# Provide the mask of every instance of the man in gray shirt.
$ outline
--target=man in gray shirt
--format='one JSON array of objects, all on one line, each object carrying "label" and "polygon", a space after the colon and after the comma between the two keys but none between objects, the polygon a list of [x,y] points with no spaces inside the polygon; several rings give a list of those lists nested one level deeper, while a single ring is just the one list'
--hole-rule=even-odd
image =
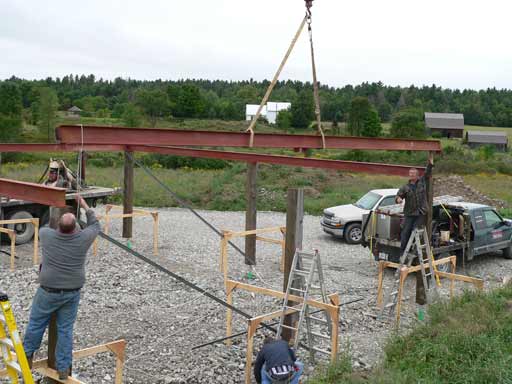
[{"label": "man in gray shirt", "polygon": [[75,216],[71,213],[64,214],[59,220],[57,230],[46,227],[40,230],[40,241],[42,248],[42,261],[40,269],[39,280],[40,285],[33,300],[29,321],[23,343],[27,358],[32,362],[34,352],[39,349],[42,338],[53,313],[57,315],[57,327],[56,366],[59,373],[59,379],[64,380],[68,377],[72,361],[73,327],[77,315],[80,298],[80,291],[85,281],[85,263],[87,251],[93,243],[101,228],[93,210],[91,210],[83,198],[78,196],[77,200],[81,208],[86,209],[87,227],[82,230],[78,229]]}]

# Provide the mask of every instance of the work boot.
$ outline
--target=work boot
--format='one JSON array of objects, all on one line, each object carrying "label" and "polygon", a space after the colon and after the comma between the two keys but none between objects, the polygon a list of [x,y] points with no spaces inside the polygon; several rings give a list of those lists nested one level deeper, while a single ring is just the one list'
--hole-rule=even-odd
[{"label": "work boot", "polygon": [[69,375],[69,370],[64,370],[66,371],[58,371],[58,376],[59,380],[67,380]]}]

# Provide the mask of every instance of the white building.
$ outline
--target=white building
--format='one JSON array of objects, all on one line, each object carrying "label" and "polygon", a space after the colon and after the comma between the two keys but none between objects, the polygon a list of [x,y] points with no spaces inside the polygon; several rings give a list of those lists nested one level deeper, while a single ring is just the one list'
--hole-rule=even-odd
[{"label": "white building", "polygon": [[[277,116],[280,111],[287,110],[291,108],[291,103],[287,102],[267,102],[266,106],[263,107],[261,114],[261,116],[265,117],[270,124],[275,124],[276,122]],[[249,121],[253,119],[257,112],[259,105],[247,104],[246,107],[246,120]]]}]

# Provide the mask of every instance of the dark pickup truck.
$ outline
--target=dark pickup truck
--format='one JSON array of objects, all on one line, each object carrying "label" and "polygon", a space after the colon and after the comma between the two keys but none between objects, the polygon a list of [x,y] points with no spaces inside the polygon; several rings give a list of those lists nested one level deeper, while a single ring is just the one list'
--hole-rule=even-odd
[{"label": "dark pickup truck", "polygon": [[[463,261],[472,259],[476,256],[497,251],[501,251],[505,258],[512,259],[512,221],[504,218],[493,208],[486,205],[460,201],[462,199],[449,196],[434,198],[432,228],[432,248],[435,258],[443,258],[454,254],[461,257]],[[400,257],[400,228],[403,217],[401,205],[392,205],[369,213],[363,217],[363,228],[364,238],[362,245],[366,247],[370,247],[376,260],[385,260],[398,262]]]}]

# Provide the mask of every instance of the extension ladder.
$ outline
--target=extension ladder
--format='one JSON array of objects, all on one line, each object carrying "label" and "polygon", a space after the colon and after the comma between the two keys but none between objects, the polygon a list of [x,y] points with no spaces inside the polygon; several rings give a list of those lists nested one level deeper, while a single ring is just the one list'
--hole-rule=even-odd
[{"label": "extension ladder", "polygon": [[[7,369],[8,375],[15,384],[20,382],[18,376],[21,375],[24,384],[34,384],[34,382],[23,347],[13,314],[11,306],[8,300],[8,296],[4,293],[0,293],[0,304],[1,308],[0,319],[0,347],[4,363]],[[6,333],[6,331],[4,327],[8,328]]]},{"label": "extension ladder", "polygon": [[[437,287],[435,279],[435,267],[433,263],[433,258],[428,235],[426,229],[423,227],[414,229],[409,239],[405,250],[400,259],[400,267],[395,271],[394,278],[394,286],[390,294],[388,303],[383,306],[382,311],[383,315],[387,310],[389,315],[394,311],[398,303],[398,297],[400,281],[400,271],[404,266],[409,268],[414,260],[418,257],[418,261],[425,291],[427,302],[429,305],[434,299],[434,294],[437,293]],[[415,248],[415,253],[410,251]]]},{"label": "extension ladder", "polygon": [[[325,318],[314,316],[318,311],[312,312],[307,302],[309,300],[317,300],[328,304],[320,256],[317,250],[313,253],[308,253],[297,250],[294,256],[288,282],[287,288],[283,302],[282,313],[277,331],[277,338],[280,338],[283,329],[290,329],[292,333],[292,337],[294,349],[299,346],[300,340],[301,328],[304,320],[306,320],[307,340],[311,360],[314,361],[315,357],[315,353],[330,355],[332,353],[326,348],[322,348],[322,341],[331,339],[332,330],[330,316],[324,311]],[[284,324],[285,314],[290,309],[299,313],[299,318],[294,327]],[[289,295],[303,297],[303,302],[293,305],[293,299]]]}]

